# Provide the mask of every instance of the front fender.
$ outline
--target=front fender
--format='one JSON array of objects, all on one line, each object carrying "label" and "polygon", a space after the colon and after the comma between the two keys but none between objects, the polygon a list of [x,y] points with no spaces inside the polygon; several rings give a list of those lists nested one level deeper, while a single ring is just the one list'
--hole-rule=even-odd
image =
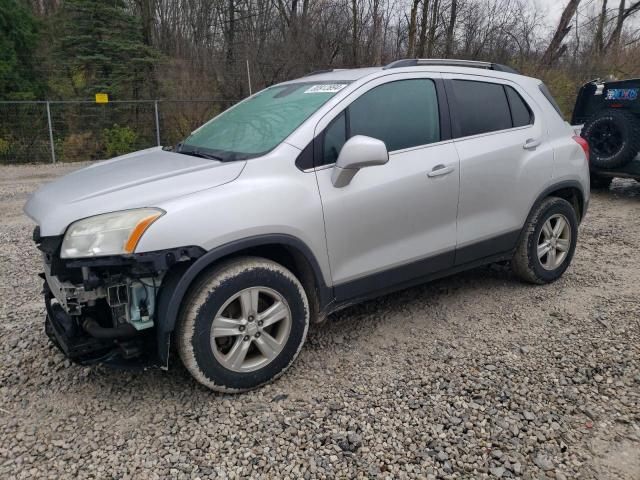
[{"label": "front fender", "polygon": [[210,250],[191,264],[179,265],[170,272],[165,279],[158,295],[157,312],[158,312],[156,333],[159,364],[164,369],[168,369],[169,354],[171,335],[175,327],[183,300],[190,286],[197,277],[206,269],[221,259],[250,248],[268,245],[282,245],[295,249],[304,255],[312,268],[318,288],[319,301],[321,308],[327,305],[331,301],[332,291],[325,281],[319,264],[309,247],[301,240],[293,236],[282,234],[270,234],[251,237],[226,244]]}]

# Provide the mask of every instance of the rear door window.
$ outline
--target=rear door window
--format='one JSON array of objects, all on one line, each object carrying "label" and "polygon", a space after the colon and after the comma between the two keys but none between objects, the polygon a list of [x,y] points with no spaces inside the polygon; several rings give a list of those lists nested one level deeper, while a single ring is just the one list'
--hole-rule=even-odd
[{"label": "rear door window", "polygon": [[459,130],[459,137],[469,136],[512,128],[511,114],[505,90],[501,84],[464,80],[454,80],[451,82],[456,102],[456,114]]}]

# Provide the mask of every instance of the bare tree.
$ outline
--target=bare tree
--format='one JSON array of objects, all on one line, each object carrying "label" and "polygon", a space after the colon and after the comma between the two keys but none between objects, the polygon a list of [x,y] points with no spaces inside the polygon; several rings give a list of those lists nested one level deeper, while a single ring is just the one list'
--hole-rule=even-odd
[{"label": "bare tree", "polygon": [[412,58],[415,54],[416,27],[418,7],[420,3],[420,0],[412,0],[412,6],[410,12],[410,16],[408,34],[408,41],[407,56]]},{"label": "bare tree", "polygon": [[563,11],[559,24],[551,41],[541,58],[540,67],[545,68],[549,67],[563,54],[567,47],[562,45],[564,39],[571,29],[572,27],[570,23],[577,10],[580,0],[570,0]]},{"label": "bare tree", "polygon": [[352,0],[351,4],[352,16],[352,64],[354,67],[358,66],[358,5],[357,0]]},{"label": "bare tree", "polygon": [[226,35],[226,41],[227,45],[226,50],[226,56],[227,64],[232,64],[234,59],[235,29],[235,16],[236,10],[235,0],[227,0],[228,2],[227,22]]},{"label": "bare tree", "polygon": [[438,0],[433,0],[431,16],[431,20],[429,29],[429,33],[427,53],[427,57],[432,57],[434,51],[436,34],[438,14]]},{"label": "bare tree", "polygon": [[373,13],[372,11],[373,18],[372,37],[373,49],[372,47],[373,63],[375,65],[380,65],[382,61],[382,40],[381,36],[382,22],[382,15],[380,11],[380,0],[373,0]]},{"label": "bare tree", "polygon": [[457,9],[457,0],[451,0],[450,14],[449,19],[446,36],[445,45],[445,58],[449,58],[453,53],[453,49],[454,33],[456,21]]},{"label": "bare tree", "polygon": [[604,47],[604,29],[607,19],[607,0],[602,0],[602,6],[600,15],[598,18],[598,22],[596,31],[595,35],[594,46],[595,49],[598,54],[602,54]]},{"label": "bare tree", "polygon": [[430,0],[423,0],[420,25],[420,32],[418,46],[417,57],[425,57],[425,49],[427,41],[427,32],[428,20],[429,8]]},{"label": "bare tree", "polygon": [[[640,75],[640,65],[634,67],[640,57],[640,31],[632,32],[631,16],[640,9],[640,0],[626,0],[612,12],[612,1],[604,0],[594,8],[582,8],[578,17],[578,5],[594,5],[594,1],[564,0],[564,12],[555,32],[547,32],[543,16],[534,4],[525,0],[124,0],[127,6],[140,17],[140,31],[145,41],[163,53],[162,74],[157,76],[159,94],[184,98],[221,96],[236,99],[247,93],[247,60],[250,64],[253,90],[319,69],[382,64],[401,57],[444,55],[512,64],[527,74],[536,69],[540,76],[561,75],[565,86],[570,81],[576,85],[592,76],[619,72],[622,66],[633,75]],[[58,0],[23,0],[42,18],[47,16],[44,11],[58,4]],[[615,55],[593,55],[598,51],[615,50]]]},{"label": "bare tree", "polygon": [[618,52],[620,45],[620,40],[625,20],[632,15],[640,10],[640,1],[636,1],[626,9],[626,0],[621,0],[620,3],[616,20],[616,25],[606,46],[606,50],[608,50],[612,47]]}]

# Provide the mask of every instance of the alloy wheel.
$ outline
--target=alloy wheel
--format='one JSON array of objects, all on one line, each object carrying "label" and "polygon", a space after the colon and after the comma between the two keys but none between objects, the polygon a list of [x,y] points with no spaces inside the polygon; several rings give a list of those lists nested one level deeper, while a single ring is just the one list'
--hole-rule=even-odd
[{"label": "alloy wheel", "polygon": [[564,262],[568,255],[571,244],[571,225],[565,216],[561,214],[555,214],[548,218],[545,222],[538,237],[537,248],[537,255],[542,267],[548,270],[555,270]]},{"label": "alloy wheel", "polygon": [[278,356],[286,344],[291,331],[292,319],[290,308],[284,297],[274,290],[267,287],[251,287],[238,292],[226,301],[216,314],[211,327],[211,345],[215,358],[227,369],[237,372],[251,372],[264,367]]}]

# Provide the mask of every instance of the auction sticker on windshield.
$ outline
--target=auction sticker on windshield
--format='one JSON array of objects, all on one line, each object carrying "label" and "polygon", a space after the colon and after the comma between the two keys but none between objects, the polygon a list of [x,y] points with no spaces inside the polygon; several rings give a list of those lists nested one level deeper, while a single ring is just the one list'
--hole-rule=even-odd
[{"label": "auction sticker on windshield", "polygon": [[339,91],[344,88],[348,84],[318,84],[320,85],[315,85],[307,89],[304,93],[334,93]]}]

